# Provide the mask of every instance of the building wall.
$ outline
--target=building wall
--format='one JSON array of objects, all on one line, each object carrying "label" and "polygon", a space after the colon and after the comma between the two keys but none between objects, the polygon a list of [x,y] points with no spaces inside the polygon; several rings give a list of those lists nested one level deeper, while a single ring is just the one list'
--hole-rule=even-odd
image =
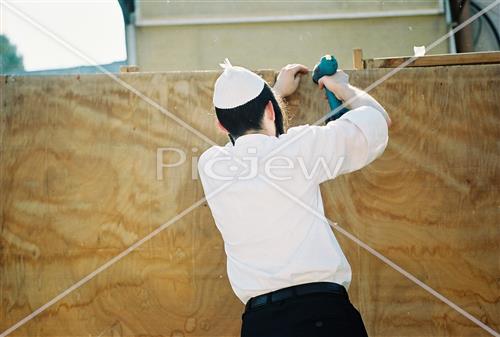
[{"label": "building wall", "polygon": [[432,0],[420,1],[410,0],[388,1],[381,0],[359,1],[332,0],[320,1],[266,1],[258,0],[254,1],[242,0],[220,1],[207,0],[189,1],[142,1],[136,0],[137,15],[139,20],[164,19],[170,20],[187,19],[216,18],[222,19],[227,18],[270,17],[293,15],[305,15],[328,14],[334,15],[372,13],[419,10],[436,11],[442,8],[442,0]]},{"label": "building wall", "polygon": [[[144,71],[181,70],[194,70],[217,69],[219,64],[227,56],[233,63],[256,69],[270,68],[277,69],[287,63],[303,63],[311,67],[324,54],[334,54],[338,59],[341,66],[347,69],[352,67],[352,48],[363,48],[364,58],[412,55],[414,45],[427,45],[446,33],[446,26],[442,15],[428,16],[380,18],[345,20],[227,24],[192,25],[141,27],[137,28],[137,63]],[[444,53],[448,51],[446,41],[431,51],[431,53]]]},{"label": "building wall", "polygon": [[[287,63],[298,62],[313,66],[323,54],[330,53],[335,55],[344,69],[352,68],[352,48],[362,48],[365,58],[412,55],[414,45],[429,45],[447,32],[445,19],[439,1],[431,2],[368,3],[352,2],[306,3],[293,3],[293,7],[274,3],[217,3],[209,5],[204,2],[172,5],[155,2],[139,2],[136,15],[136,51],[137,63],[143,71],[200,70],[216,69],[226,56],[234,63],[255,69],[272,68],[277,69]],[[443,42],[429,53],[433,54],[448,52],[447,42]],[[407,15],[416,11],[426,15],[400,16]],[[396,15],[388,17],[374,17],[381,15]],[[372,16],[363,18],[356,16]]]}]

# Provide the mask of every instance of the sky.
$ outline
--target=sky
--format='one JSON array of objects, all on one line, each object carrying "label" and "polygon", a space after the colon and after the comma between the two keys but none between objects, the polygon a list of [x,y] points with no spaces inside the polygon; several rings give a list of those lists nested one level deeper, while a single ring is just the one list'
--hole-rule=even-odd
[{"label": "sky", "polygon": [[[23,57],[24,66],[26,71],[72,67],[83,65],[104,64],[126,59],[126,47],[123,17],[117,0],[33,0],[29,1],[17,0],[0,0],[0,34],[5,34]],[[49,34],[57,36],[64,41],[64,46]],[[42,27],[36,27],[36,23]]]}]

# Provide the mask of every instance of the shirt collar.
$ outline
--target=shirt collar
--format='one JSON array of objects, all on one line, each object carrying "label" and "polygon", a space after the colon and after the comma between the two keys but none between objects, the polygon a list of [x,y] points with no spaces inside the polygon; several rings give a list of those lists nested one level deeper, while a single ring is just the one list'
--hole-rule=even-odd
[{"label": "shirt collar", "polygon": [[250,134],[245,134],[235,139],[235,145],[240,144],[242,144],[255,141],[262,141],[266,139],[271,136],[265,134],[259,133],[254,133]]}]

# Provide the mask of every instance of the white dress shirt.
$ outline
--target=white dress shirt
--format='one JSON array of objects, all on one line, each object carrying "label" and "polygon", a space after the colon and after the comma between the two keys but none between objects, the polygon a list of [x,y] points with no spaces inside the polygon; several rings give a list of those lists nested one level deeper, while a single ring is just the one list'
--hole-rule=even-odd
[{"label": "white dress shirt", "polygon": [[348,288],[351,281],[351,268],[326,220],[319,185],[322,182],[362,168],[382,154],[388,142],[388,126],[380,112],[370,107],[361,107],[350,111],[337,120],[321,126],[307,124],[291,128],[279,137],[257,134],[247,134],[237,138],[234,145],[229,142],[224,146],[212,146],[201,155],[198,162],[198,170],[206,197],[217,227],[222,236],[227,257],[227,272],[232,289],[243,303],[255,296],[282,288],[304,283],[323,281],[337,282]]}]

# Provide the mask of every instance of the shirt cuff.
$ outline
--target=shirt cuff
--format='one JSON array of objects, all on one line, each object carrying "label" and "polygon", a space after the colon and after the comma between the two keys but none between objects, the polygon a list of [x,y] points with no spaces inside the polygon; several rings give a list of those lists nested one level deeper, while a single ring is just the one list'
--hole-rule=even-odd
[{"label": "shirt cuff", "polygon": [[381,112],[369,106],[363,106],[358,108],[351,110],[340,117],[339,119],[346,119],[353,123],[361,130],[365,137],[368,145],[368,153],[367,164],[371,162],[383,153],[387,145],[388,139],[388,128],[387,123]]}]

